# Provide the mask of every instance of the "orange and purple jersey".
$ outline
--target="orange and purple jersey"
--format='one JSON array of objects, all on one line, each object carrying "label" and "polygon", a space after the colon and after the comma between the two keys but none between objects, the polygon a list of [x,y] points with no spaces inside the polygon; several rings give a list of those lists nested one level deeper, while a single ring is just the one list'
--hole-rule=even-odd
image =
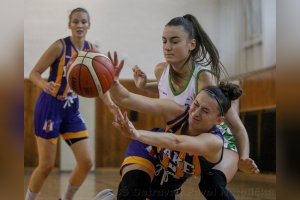
[{"label": "orange and purple jersey", "polygon": [[[74,96],[75,94],[70,88],[68,82],[67,84],[66,73],[67,63],[69,62],[70,58],[75,57],[78,53],[77,49],[76,48],[72,43],[71,41],[71,37],[70,36],[60,40],[63,45],[63,49],[60,55],[54,62],[51,66],[50,70],[50,74],[48,80],[48,82],[52,81],[58,84],[60,84],[60,87],[57,87],[55,91],[51,95],[59,99],[62,99],[67,96]],[[91,43],[85,40],[83,50],[92,49],[93,47]]]},{"label": "orange and purple jersey", "polygon": [[[122,164],[121,170],[128,165],[135,164],[139,164],[146,168],[155,175],[151,184],[151,188],[161,190],[161,189],[172,190],[174,191],[180,188],[182,184],[186,181],[186,179],[192,176],[200,176],[201,172],[208,170],[212,168],[222,160],[222,155],[217,163],[212,163],[208,161],[202,156],[189,154],[189,153],[182,152],[151,146],[135,140],[133,140],[128,147],[125,154],[125,158]],[[189,111],[189,106],[185,112],[180,115],[174,119],[168,122],[166,127],[163,129],[151,129],[159,134],[171,133],[175,134],[180,135],[185,126],[188,126]],[[209,132],[217,135],[224,140],[221,131],[215,126]],[[150,194],[150,199],[152,199]]]},{"label": "orange and purple jersey", "polygon": [[[77,50],[72,43],[70,37],[65,38],[60,40],[63,45],[63,49],[59,57],[52,64],[48,81],[52,81],[61,85],[51,94],[51,95],[42,91],[36,103],[34,115],[34,124],[36,136],[46,139],[55,144],[60,134],[67,141],[72,139],[87,138],[88,134],[85,123],[80,114],[79,109],[79,101],[78,97],[70,88],[67,82],[66,75],[66,68],[67,64],[71,58],[77,55]],[[92,47],[91,43],[84,41],[84,49],[91,49]]]}]

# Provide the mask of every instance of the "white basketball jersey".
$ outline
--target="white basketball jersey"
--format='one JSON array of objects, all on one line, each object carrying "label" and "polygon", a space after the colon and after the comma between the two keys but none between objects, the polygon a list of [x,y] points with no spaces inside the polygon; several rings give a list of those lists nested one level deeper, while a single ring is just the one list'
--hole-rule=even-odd
[{"label": "white basketball jersey", "polygon": [[171,82],[171,78],[169,74],[170,65],[167,66],[163,72],[160,79],[158,83],[159,97],[159,98],[164,99],[171,99],[175,101],[179,104],[187,106],[190,106],[194,99],[197,93],[198,86],[198,82],[199,74],[204,71],[210,71],[208,68],[204,67],[199,64],[193,64],[192,71],[190,75],[189,79],[185,85],[179,91],[175,91],[173,87]]}]

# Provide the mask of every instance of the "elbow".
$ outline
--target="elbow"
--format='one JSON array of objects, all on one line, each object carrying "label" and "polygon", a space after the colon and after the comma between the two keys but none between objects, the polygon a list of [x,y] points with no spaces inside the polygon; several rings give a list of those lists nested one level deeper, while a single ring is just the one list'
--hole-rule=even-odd
[{"label": "elbow", "polygon": [[29,79],[33,82],[35,81],[35,77],[37,77],[37,74],[41,74],[40,73],[34,70],[32,70],[29,75]]},{"label": "elbow", "polygon": [[33,78],[34,74],[33,76],[34,72],[32,70],[29,75],[29,78],[32,82],[33,80]]}]

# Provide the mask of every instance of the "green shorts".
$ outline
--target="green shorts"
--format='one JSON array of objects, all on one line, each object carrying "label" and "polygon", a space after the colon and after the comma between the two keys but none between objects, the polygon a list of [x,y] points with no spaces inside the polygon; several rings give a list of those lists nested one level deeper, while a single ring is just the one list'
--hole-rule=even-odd
[{"label": "green shorts", "polygon": [[222,124],[221,122],[221,124],[217,126],[221,131],[224,138],[224,148],[237,152],[236,140],[235,139],[230,129],[227,124],[223,122]]}]

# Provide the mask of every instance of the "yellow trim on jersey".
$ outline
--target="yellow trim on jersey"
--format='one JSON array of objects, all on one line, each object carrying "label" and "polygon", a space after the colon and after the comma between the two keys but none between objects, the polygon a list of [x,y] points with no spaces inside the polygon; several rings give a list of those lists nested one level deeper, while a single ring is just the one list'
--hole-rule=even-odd
[{"label": "yellow trim on jersey", "polygon": [[168,167],[169,163],[169,159],[168,155],[164,154],[163,153],[163,158],[161,162],[161,163],[165,169]]},{"label": "yellow trim on jersey", "polygon": [[155,174],[155,165],[154,167],[153,163],[146,159],[141,157],[135,156],[128,156],[130,157],[126,157],[123,162],[121,166],[121,170],[125,165],[132,164],[137,164],[141,165],[146,168],[153,174]]},{"label": "yellow trim on jersey", "polygon": [[165,131],[166,132],[180,122],[190,113],[188,111],[186,114],[179,119],[175,121],[175,122],[171,124],[166,126]]},{"label": "yellow trim on jersey", "polygon": [[57,144],[58,138],[54,138],[48,139],[41,137],[37,135],[35,135],[36,139],[39,138],[45,139],[46,140],[53,144]]},{"label": "yellow trim on jersey", "polygon": [[[64,91],[63,94],[64,97],[67,96],[68,93],[70,88],[69,83],[67,83]],[[75,51],[73,47],[71,47],[71,58],[77,56],[77,52]],[[75,96],[73,94],[72,92],[72,96]],[[67,63],[66,64],[67,66]]]},{"label": "yellow trim on jersey", "polygon": [[49,139],[47,140],[53,144],[57,144],[58,140],[58,138],[51,138],[53,139]]},{"label": "yellow trim on jersey", "polygon": [[[60,84],[61,84],[62,80],[62,78],[64,71],[65,56],[66,54],[66,45],[64,40],[63,39],[61,40],[63,44],[63,51],[64,51],[60,58],[59,64],[58,65],[58,69],[56,77],[55,83]],[[55,89],[53,93],[52,93],[55,98],[58,93],[60,88],[61,87],[55,87]]]},{"label": "yellow trim on jersey", "polygon": [[199,159],[197,155],[194,155],[193,158],[193,162],[194,168],[193,172],[195,176],[200,176],[201,172],[201,165]]},{"label": "yellow trim on jersey", "polygon": [[77,138],[88,137],[88,135],[89,135],[87,130],[83,130],[85,131],[74,132],[70,132],[62,134],[60,135],[65,139],[72,139]]}]

